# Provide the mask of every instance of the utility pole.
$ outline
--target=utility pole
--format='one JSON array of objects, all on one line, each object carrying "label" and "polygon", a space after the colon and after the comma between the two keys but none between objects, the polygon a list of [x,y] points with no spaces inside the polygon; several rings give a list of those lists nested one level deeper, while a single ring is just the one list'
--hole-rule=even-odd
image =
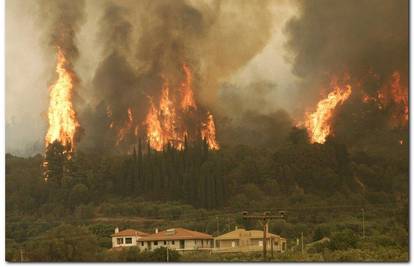
[{"label": "utility pole", "polygon": [[303,234],[303,233],[302,231],[301,234],[301,253],[303,257],[304,249]]},{"label": "utility pole", "polygon": [[169,261],[169,253],[168,244],[166,247],[167,261],[168,263]]},{"label": "utility pole", "polygon": [[365,238],[365,213],[364,208],[360,209],[362,210],[362,234],[364,240]]},{"label": "utility pole", "polygon": [[219,218],[217,215],[216,217],[217,231],[217,235],[219,235]]},{"label": "utility pole", "polygon": [[280,210],[279,214],[281,215],[271,215],[270,212],[264,212],[263,215],[249,215],[247,211],[243,211],[243,219],[255,219],[261,221],[263,225],[263,260],[266,261],[267,245],[267,239],[268,225],[270,220],[273,219],[284,219],[285,217],[285,212]]},{"label": "utility pole", "polygon": [[273,235],[270,239],[271,243],[271,257],[273,260],[274,256],[274,240]]},{"label": "utility pole", "polygon": [[20,262],[23,262],[24,260],[23,254],[23,250],[24,249],[20,248]]},{"label": "utility pole", "polygon": [[263,225],[264,229],[263,230],[263,257],[265,262],[267,259],[266,255],[267,253],[267,240],[268,224],[268,220],[269,222],[268,218],[267,221],[265,218]]}]

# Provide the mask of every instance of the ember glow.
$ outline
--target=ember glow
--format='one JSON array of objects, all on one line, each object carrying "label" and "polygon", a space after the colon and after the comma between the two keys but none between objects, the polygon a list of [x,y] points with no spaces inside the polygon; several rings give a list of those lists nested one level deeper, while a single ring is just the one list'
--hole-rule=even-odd
[{"label": "ember glow", "polygon": [[363,103],[372,103],[376,105],[379,110],[387,109],[390,113],[389,122],[392,128],[402,127],[406,127],[408,123],[409,114],[408,97],[408,89],[401,84],[401,79],[400,74],[397,70],[386,80],[389,80],[380,87],[376,92],[374,96],[363,94],[362,99],[361,99]]},{"label": "ember glow", "polygon": [[[119,143],[123,141],[128,133],[129,133],[133,126],[133,118],[132,109],[130,108],[128,108],[127,113],[127,120],[124,127],[123,127],[118,131],[116,144],[118,145]],[[135,128],[134,132],[137,133],[138,129],[139,128]],[[112,122],[110,125],[110,129],[112,124]]]},{"label": "ember glow", "polygon": [[342,87],[337,85],[333,85],[333,90],[329,93],[327,97],[319,101],[315,112],[306,114],[306,119],[305,124],[312,143],[323,143],[326,141],[326,137],[331,134],[332,128],[331,124],[333,115],[335,110],[337,106],[342,104],[348,99],[352,92],[351,85],[346,85]]},{"label": "ember glow", "polygon": [[394,117],[395,117],[396,124],[402,126],[406,126],[408,123],[409,112],[408,97],[408,89],[402,86],[400,81],[401,79],[400,77],[400,73],[396,71],[392,74],[391,93],[393,102],[396,104],[395,113]]},{"label": "ember glow", "polygon": [[50,95],[48,114],[49,127],[45,138],[46,146],[56,141],[60,142],[63,146],[68,147],[71,152],[75,146],[75,135],[80,125],[78,121],[77,116],[72,103],[73,87],[73,77],[74,73],[69,69],[67,60],[62,50],[58,47],[57,54],[57,61],[56,72],[58,76],[56,82],[51,85],[49,89]]}]

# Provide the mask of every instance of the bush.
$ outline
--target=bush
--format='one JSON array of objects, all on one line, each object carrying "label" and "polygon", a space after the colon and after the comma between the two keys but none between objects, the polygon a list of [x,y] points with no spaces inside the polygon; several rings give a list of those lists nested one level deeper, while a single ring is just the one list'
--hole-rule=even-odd
[{"label": "bush", "polygon": [[352,248],[355,248],[358,240],[357,236],[350,230],[344,230],[344,231],[334,234],[329,244],[329,248],[332,250],[344,250]]}]

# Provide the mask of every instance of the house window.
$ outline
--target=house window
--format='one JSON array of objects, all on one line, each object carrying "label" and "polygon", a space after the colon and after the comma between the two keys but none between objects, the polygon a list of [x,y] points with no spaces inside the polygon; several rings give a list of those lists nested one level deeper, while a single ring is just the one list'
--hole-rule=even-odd
[{"label": "house window", "polygon": [[128,244],[132,244],[132,238],[125,238],[125,243]]},{"label": "house window", "polygon": [[263,246],[263,241],[261,239],[259,242],[259,246]]},{"label": "house window", "polygon": [[167,245],[167,241],[164,241],[164,245]]},{"label": "house window", "polygon": [[172,241],[172,245],[175,245],[175,241],[173,239]]},{"label": "house window", "polygon": [[123,238],[117,238],[117,244],[119,245],[123,244]]},{"label": "house window", "polygon": [[157,246],[158,245],[158,241],[154,241],[154,246]]},{"label": "house window", "polygon": [[286,249],[286,244],[284,241],[282,244],[282,251],[285,251]]},{"label": "house window", "polygon": [[144,242],[142,240],[141,245],[142,246],[144,246]]}]

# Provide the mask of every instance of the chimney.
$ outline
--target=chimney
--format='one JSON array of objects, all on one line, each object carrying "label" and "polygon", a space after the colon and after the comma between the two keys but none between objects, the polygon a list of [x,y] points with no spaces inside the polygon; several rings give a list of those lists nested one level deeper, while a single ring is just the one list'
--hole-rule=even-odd
[{"label": "chimney", "polygon": [[155,228],[155,232],[157,235],[158,231],[158,228]]},{"label": "chimney", "polygon": [[119,231],[119,228],[117,226],[114,231],[116,233],[120,232]]}]

